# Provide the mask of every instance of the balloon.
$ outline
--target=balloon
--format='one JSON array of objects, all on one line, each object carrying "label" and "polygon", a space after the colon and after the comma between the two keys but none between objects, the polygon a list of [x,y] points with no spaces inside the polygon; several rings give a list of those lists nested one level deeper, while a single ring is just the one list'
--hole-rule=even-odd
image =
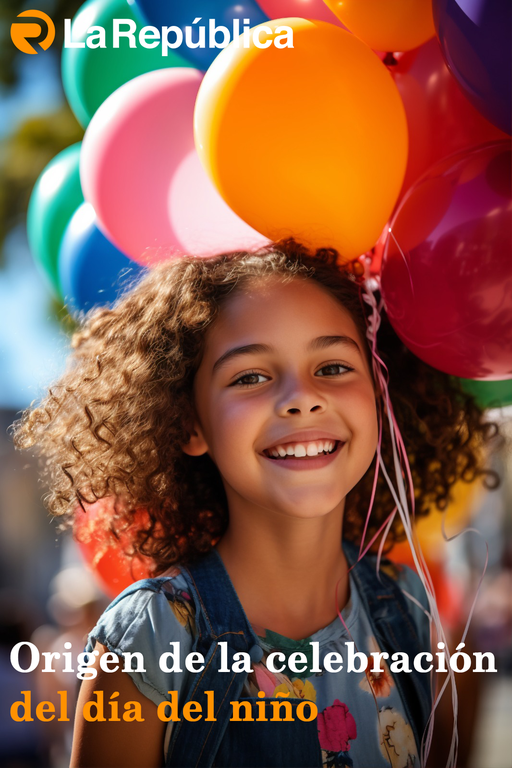
[{"label": "balloon", "polygon": [[491,380],[512,379],[512,271],[509,264],[512,244],[511,153],[510,142],[491,143],[449,157],[432,167],[406,194],[393,218],[384,254],[381,283],[383,296],[389,318],[397,334],[411,351],[433,367],[458,377]]},{"label": "balloon", "polygon": [[32,192],[27,213],[27,227],[29,244],[33,257],[50,283],[56,294],[61,295],[58,277],[58,255],[61,241],[66,227],[73,213],[83,201],[79,171],[80,143],[67,148],[54,157],[39,177]]},{"label": "balloon", "polygon": [[404,103],[409,129],[409,153],[406,173],[399,199],[428,168],[440,159],[471,146],[494,140],[505,140],[507,136],[483,117],[467,99],[446,66],[436,39],[432,39],[419,48],[401,55],[396,63],[389,68]]},{"label": "balloon", "polygon": [[504,407],[512,404],[512,380],[494,381],[482,381],[466,379],[460,379],[460,384],[465,392],[474,396],[479,406],[484,409],[491,408]]},{"label": "balloon", "polygon": [[[122,84],[143,73],[157,69],[169,67],[189,67],[188,62],[172,49],[167,49],[167,55],[163,57],[160,43],[156,48],[145,48],[139,44],[138,36],[140,29],[145,24],[135,5],[127,3],[126,0],[89,0],[81,6],[73,20],[71,36],[74,42],[85,41],[89,36],[88,31],[91,26],[101,26],[106,30],[104,48],[63,48],[62,59],[62,76],[65,94],[79,122],[86,127],[99,105],[115,90]],[[129,40],[121,38],[117,49],[113,47],[113,19],[131,20],[136,26],[133,33],[136,40],[136,47],[129,47]],[[127,25],[123,25],[122,29],[127,29]]]},{"label": "balloon", "polygon": [[222,251],[240,248],[250,249],[262,247],[269,241],[243,222],[222,199],[207,175],[199,159],[194,147],[185,157],[177,168],[171,183],[169,197],[169,211],[175,236],[183,251],[202,256],[212,256]]},{"label": "balloon", "polygon": [[431,0],[342,0],[323,0],[326,4],[347,28],[373,49],[388,51],[406,51],[421,45],[436,34],[432,16]]},{"label": "balloon", "polygon": [[268,22],[273,31],[280,25],[293,27],[293,48],[229,48],[221,52],[206,74],[197,97],[195,116],[196,146],[202,162],[226,202],[243,220],[272,240],[291,235],[311,247],[334,246],[345,260],[356,258],[373,246],[391,212],[403,180],[407,154],[407,129],[403,104],[387,70],[374,53],[355,36],[330,24],[294,18]]},{"label": "balloon", "polygon": [[86,311],[97,305],[112,304],[125,288],[140,276],[143,271],[140,266],[120,252],[101,232],[96,225],[96,216],[91,204],[83,203],[77,210],[69,222],[62,241],[59,258],[59,276],[62,294],[73,309]]},{"label": "balloon", "polygon": [[[183,42],[176,50],[186,59],[199,69],[206,70],[218,54],[221,48],[209,46],[213,40],[209,33],[211,23],[218,28],[223,27],[227,30],[225,34],[219,29],[215,36],[215,41],[221,44],[229,31],[230,40],[236,35],[234,20],[238,20],[239,33],[243,31],[245,18],[249,20],[248,26],[253,27],[268,20],[255,0],[196,0],[165,0],[137,0],[138,7],[149,23],[159,28],[166,26],[179,27],[183,33]],[[205,47],[192,48],[186,45],[186,26],[192,27],[191,40],[193,44],[201,41],[199,27],[205,26]],[[195,18],[201,19],[197,24],[193,25]],[[176,41],[175,34],[170,40]]]},{"label": "balloon", "polygon": [[91,504],[84,504],[86,512],[78,508],[76,511],[73,532],[85,561],[91,569],[103,591],[113,598],[134,582],[150,576],[152,561],[149,557],[136,556],[132,558],[128,553],[134,531],[145,526],[147,522],[147,514],[142,510],[137,511],[133,524],[121,532],[118,539],[108,527],[113,513],[113,499],[108,497]]},{"label": "balloon", "polygon": [[469,100],[489,121],[508,134],[512,134],[512,5],[509,0],[474,0],[470,2],[458,0],[433,0],[433,10],[436,32],[446,64]]},{"label": "balloon", "polygon": [[322,0],[258,0],[260,6],[270,19],[278,19],[286,17],[300,17],[323,21],[340,26],[343,26],[334,13],[330,11]]},{"label": "balloon", "polygon": [[123,85],[101,105],[91,122],[84,138],[81,170],[85,196],[95,209],[102,230],[121,251],[145,266],[170,258],[174,254],[190,251],[197,255],[209,255],[218,251],[264,244],[265,239],[239,219],[220,197],[200,165],[194,157],[193,113],[197,92],[203,76],[198,70],[176,68],[147,73]]}]

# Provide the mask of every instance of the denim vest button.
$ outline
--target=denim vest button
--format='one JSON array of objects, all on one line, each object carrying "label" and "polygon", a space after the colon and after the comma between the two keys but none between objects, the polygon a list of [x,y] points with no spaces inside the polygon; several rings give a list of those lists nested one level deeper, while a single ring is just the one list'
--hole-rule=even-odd
[{"label": "denim vest button", "polygon": [[263,656],[263,649],[258,645],[253,645],[249,651],[250,658],[253,663],[258,663],[262,660]]}]

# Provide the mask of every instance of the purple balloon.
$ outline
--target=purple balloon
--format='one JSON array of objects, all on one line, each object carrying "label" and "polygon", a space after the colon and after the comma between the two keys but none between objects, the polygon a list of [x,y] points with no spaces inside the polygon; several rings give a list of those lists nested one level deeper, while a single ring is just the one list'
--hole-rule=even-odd
[{"label": "purple balloon", "polygon": [[512,379],[512,233],[511,150],[509,141],[489,143],[452,156],[433,166],[406,194],[393,218],[384,254],[381,280],[383,298],[390,321],[398,335],[411,351],[433,367],[461,378],[489,380]]},{"label": "purple balloon", "polygon": [[512,0],[433,0],[433,13],[437,36],[447,65],[469,100],[489,121],[508,134],[512,132]]}]

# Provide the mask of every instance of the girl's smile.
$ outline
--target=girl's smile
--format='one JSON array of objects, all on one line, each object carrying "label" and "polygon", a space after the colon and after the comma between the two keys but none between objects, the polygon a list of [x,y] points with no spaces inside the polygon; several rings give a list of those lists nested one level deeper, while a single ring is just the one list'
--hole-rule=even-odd
[{"label": "girl's smile", "polygon": [[375,394],[364,342],[350,314],[323,288],[312,281],[296,278],[287,282],[277,279],[262,280],[246,290],[241,289],[228,300],[207,335],[204,355],[195,378],[195,401],[197,416],[194,436],[184,450],[194,455],[208,452],[222,475],[231,514],[234,507],[257,508],[300,517],[317,517],[340,507],[345,497],[367,470],[374,456],[377,438]]},{"label": "girl's smile", "polygon": [[270,460],[278,463],[286,469],[306,470],[322,467],[333,461],[337,453],[346,443],[331,436],[301,433],[294,435],[289,435],[284,438],[276,445],[263,451],[263,455]]}]

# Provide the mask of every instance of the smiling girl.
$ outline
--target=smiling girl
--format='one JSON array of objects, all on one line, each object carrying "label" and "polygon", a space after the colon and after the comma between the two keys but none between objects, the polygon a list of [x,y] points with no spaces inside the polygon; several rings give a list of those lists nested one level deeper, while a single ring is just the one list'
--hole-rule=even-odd
[{"label": "smiling girl", "polygon": [[[388,545],[404,534],[395,502],[382,473],[375,479],[376,462],[392,467],[394,446],[382,415],[390,409],[374,370],[367,330],[371,310],[363,298],[363,282],[336,266],[337,253],[324,249],[313,256],[291,240],[252,253],[238,252],[207,259],[184,257],[156,267],[113,308],[93,311],[75,336],[69,369],[38,407],[26,413],[16,430],[19,447],[37,446],[45,457],[51,492],[48,503],[52,514],[73,518],[98,499],[111,500],[111,530],[124,531],[146,511],[146,524],[133,535],[133,553],[152,557],[155,577],[135,584],[115,599],[90,634],[87,649],[95,652],[96,677],[83,681],[78,702],[72,766],[352,766],[356,768],[408,768],[418,765],[431,704],[429,675],[399,670],[382,660],[380,668],[346,672],[349,642],[357,652],[403,652],[412,656],[430,650],[429,605],[421,582],[412,571],[362,553],[370,542],[376,553],[385,527]],[[454,483],[488,474],[481,464],[481,447],[493,431],[473,401],[447,376],[422,363],[401,344],[382,314],[378,353],[389,370],[389,392],[396,421],[407,451],[414,487],[416,515],[426,514],[432,505],[445,506]],[[100,692],[140,703],[143,721],[91,722],[83,717],[83,706]],[[214,692],[215,718],[165,722],[158,707],[177,691],[180,714],[187,701],[202,701],[209,690]],[[195,650],[206,659],[201,671],[168,672],[158,662],[176,641],[183,657]],[[145,670],[106,672],[105,653],[143,652]],[[251,672],[219,672],[220,642],[226,643],[230,660],[241,651],[250,653]],[[290,718],[271,720],[271,705],[281,693],[292,705]],[[314,703],[318,716],[306,722],[295,716],[302,701]],[[231,701],[246,701],[246,718],[232,721]],[[266,664],[270,653],[279,652],[279,665]],[[319,651],[319,667],[310,654],[315,643]]]}]

